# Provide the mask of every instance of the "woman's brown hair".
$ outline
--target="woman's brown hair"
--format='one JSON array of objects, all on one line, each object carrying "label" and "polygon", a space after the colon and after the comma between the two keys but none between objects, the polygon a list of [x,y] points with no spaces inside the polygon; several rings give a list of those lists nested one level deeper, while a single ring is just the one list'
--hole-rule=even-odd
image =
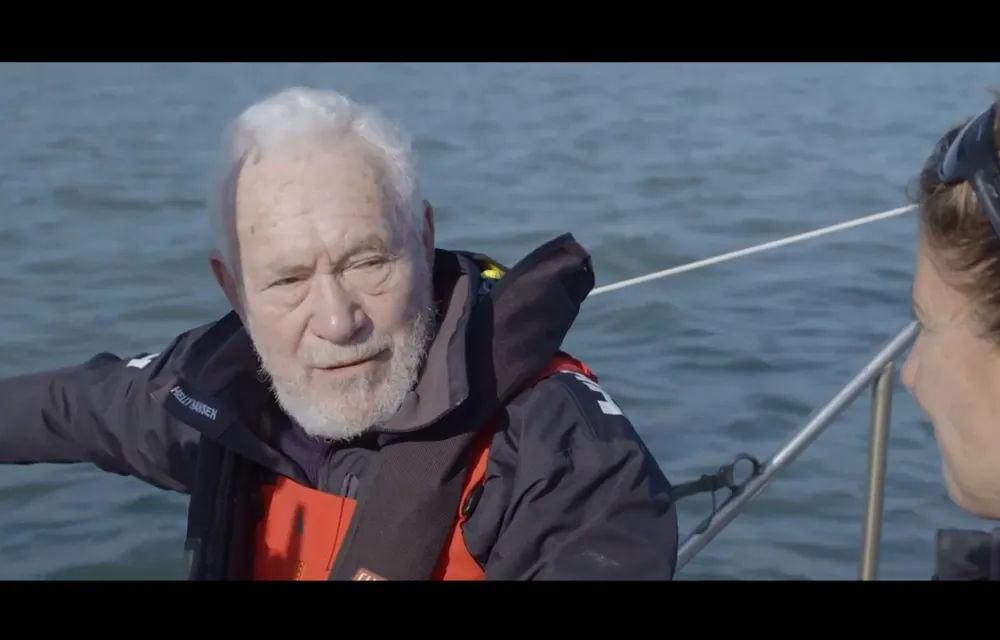
[{"label": "woman's brown hair", "polygon": [[[937,170],[942,157],[947,151],[947,146],[939,144],[931,154],[920,173],[911,198],[919,208],[921,234],[933,260],[951,284],[971,297],[976,306],[976,313],[986,336],[1000,344],[1000,238],[990,224],[971,185],[964,181],[951,187],[940,181]],[[1000,149],[1000,115],[995,119],[993,134],[996,148]],[[947,140],[969,121],[965,121],[952,127],[946,136]],[[1000,106],[1000,94],[996,101]]]}]

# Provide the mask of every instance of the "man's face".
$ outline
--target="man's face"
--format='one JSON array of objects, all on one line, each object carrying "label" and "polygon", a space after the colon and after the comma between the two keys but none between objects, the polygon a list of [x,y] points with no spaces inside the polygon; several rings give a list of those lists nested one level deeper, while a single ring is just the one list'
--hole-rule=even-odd
[{"label": "man's face", "polygon": [[347,439],[391,418],[417,380],[423,356],[431,336],[434,316],[429,254],[416,233],[385,196],[383,178],[359,144],[349,143],[332,151],[312,148],[245,162],[236,187],[236,237],[240,264],[244,321],[281,405],[309,434],[326,439]]},{"label": "man's face", "polygon": [[904,383],[931,420],[942,456],[946,486],[953,500],[962,508],[981,517],[1000,518],[1000,470],[996,464],[1000,453],[1000,427],[996,418],[1000,413],[1000,398],[996,392],[1000,384],[1000,356],[995,345],[983,337],[973,313],[975,307],[967,295],[954,287],[939,268],[929,247],[921,237],[913,289],[913,306],[922,329],[902,372]]}]

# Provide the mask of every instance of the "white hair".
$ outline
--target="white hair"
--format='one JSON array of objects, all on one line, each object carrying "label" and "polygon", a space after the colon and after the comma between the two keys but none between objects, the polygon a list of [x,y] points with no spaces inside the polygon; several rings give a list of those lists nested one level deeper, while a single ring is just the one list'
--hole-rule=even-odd
[{"label": "white hair", "polygon": [[214,184],[209,196],[209,212],[215,247],[222,255],[224,264],[233,272],[234,233],[231,226],[235,207],[236,185],[243,162],[251,155],[258,158],[280,145],[290,143],[331,144],[351,138],[362,141],[373,151],[371,158],[384,173],[389,193],[384,194],[400,213],[409,214],[407,220],[418,237],[422,235],[423,213],[419,195],[410,140],[402,130],[372,107],[359,104],[334,91],[294,87],[272,95],[252,105],[231,122],[224,132],[221,157]]}]

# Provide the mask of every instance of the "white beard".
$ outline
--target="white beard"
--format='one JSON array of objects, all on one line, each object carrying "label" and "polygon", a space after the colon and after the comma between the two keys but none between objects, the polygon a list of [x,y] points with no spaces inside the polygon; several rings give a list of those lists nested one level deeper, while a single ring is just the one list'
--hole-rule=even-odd
[{"label": "white beard", "polygon": [[[284,373],[278,361],[254,337],[253,325],[248,319],[247,328],[262,364],[262,372],[269,378],[272,390],[280,406],[309,435],[325,441],[340,441],[352,439],[389,420],[399,409],[409,392],[417,383],[427,348],[433,336],[435,317],[433,310],[422,304],[397,343],[390,335],[374,333],[364,344],[344,348],[323,341],[301,349],[295,372]],[[335,381],[321,391],[310,388],[305,368],[321,366],[325,363],[342,362],[377,353],[386,349],[390,350],[391,357],[387,368],[381,366],[376,372],[364,373],[343,381]]]}]

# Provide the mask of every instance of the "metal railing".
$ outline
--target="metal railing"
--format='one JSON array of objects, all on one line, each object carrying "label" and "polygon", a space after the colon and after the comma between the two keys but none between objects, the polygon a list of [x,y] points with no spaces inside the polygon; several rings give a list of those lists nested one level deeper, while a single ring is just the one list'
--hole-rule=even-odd
[{"label": "metal railing", "polygon": [[813,414],[811,418],[738,491],[725,500],[707,523],[700,527],[683,542],[678,552],[677,571],[681,569],[739,515],[752,499],[758,495],[781,471],[787,467],[804,451],[871,385],[873,391],[868,460],[868,472],[866,498],[858,572],[859,580],[875,580],[877,576],[883,512],[883,502],[895,361],[915,340],[919,328],[918,323],[912,322],[897,334],[824,406]]}]

